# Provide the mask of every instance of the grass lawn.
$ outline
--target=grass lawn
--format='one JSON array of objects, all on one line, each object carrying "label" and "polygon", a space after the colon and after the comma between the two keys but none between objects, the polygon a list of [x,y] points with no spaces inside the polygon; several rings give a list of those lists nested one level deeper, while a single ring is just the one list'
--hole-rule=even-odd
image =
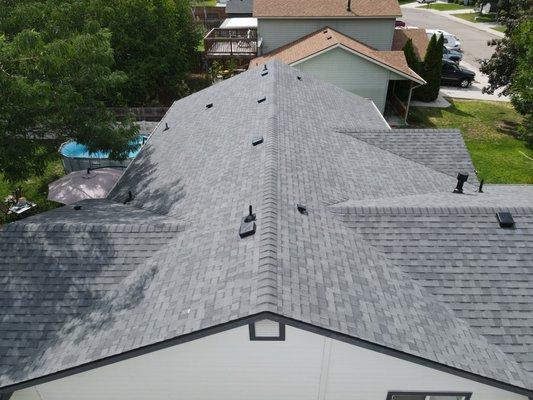
[{"label": "grass lawn", "polygon": [[479,175],[487,183],[522,183],[533,184],[533,149],[526,146],[525,142],[516,138],[516,127],[523,119],[508,103],[500,102],[457,100],[452,100],[452,106],[445,109],[418,107],[412,108],[410,124],[419,128],[456,128],[460,129]]},{"label": "grass lawn", "polygon": [[472,7],[466,7],[463,5],[456,4],[452,3],[430,3],[417,8],[426,8],[441,11],[457,10],[472,9]]},{"label": "grass lawn", "polygon": [[[4,201],[5,197],[11,194],[16,187],[20,185],[22,188],[22,195],[38,205],[28,212],[23,214],[24,217],[35,214],[55,208],[61,205],[61,204],[46,200],[48,192],[48,184],[62,176],[64,174],[59,155],[57,151],[59,144],[53,140],[45,144],[44,148],[48,155],[47,163],[45,171],[42,175],[36,175],[23,182],[12,184],[6,181],[0,173],[0,201]],[[8,216],[0,212],[0,226],[4,223],[13,221],[21,217],[12,214]]]},{"label": "grass lawn", "polygon": [[504,26],[498,26],[491,28],[493,29],[500,32],[505,33],[506,29],[506,27]]},{"label": "grass lawn", "polygon": [[468,21],[476,23],[485,22],[496,22],[496,18],[495,15],[491,14],[487,15],[480,15],[480,14],[476,12],[471,12],[473,13],[463,13],[451,14],[454,16]]}]

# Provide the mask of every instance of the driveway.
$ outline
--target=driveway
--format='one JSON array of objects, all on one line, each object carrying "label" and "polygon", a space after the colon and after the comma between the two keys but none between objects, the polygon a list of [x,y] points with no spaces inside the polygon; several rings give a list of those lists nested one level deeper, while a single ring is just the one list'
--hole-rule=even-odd
[{"label": "driveway", "polygon": [[402,19],[407,25],[430,29],[441,29],[452,33],[460,38],[463,52],[463,59],[461,66],[473,70],[476,74],[476,81],[469,89],[463,89],[456,87],[443,86],[441,91],[445,96],[463,98],[486,100],[491,100],[508,101],[508,98],[484,94],[481,93],[481,88],[486,85],[488,81],[486,76],[482,75],[479,71],[479,60],[489,58],[494,51],[494,47],[487,46],[487,41],[493,39],[498,39],[498,36],[471,26],[451,19],[444,15],[440,15],[435,12],[429,12],[420,8],[415,8],[413,4],[408,4],[401,7],[403,15]]}]

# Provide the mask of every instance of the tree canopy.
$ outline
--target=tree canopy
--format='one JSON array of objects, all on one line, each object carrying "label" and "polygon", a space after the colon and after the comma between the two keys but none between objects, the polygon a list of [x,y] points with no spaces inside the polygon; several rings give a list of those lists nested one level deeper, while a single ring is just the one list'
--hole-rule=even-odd
[{"label": "tree canopy", "polygon": [[186,0],[1,0],[0,5],[0,85],[2,92],[0,98],[0,173],[13,183],[43,170],[42,139],[73,139],[87,146],[90,151],[110,151],[112,158],[124,158],[130,149],[130,141],[138,132],[132,120],[119,118],[109,110],[108,106],[143,105],[172,101],[183,89],[181,81],[190,68],[198,38]]},{"label": "tree canopy", "polygon": [[483,63],[480,70],[489,77],[489,83],[482,91],[491,94],[501,88],[501,95],[509,95],[513,105],[518,112],[525,116],[525,121],[522,131],[523,136],[533,144],[533,71],[531,67],[533,63],[533,2],[529,0],[502,0],[499,4],[499,19],[506,27],[505,38],[498,40],[494,40],[488,43],[496,47],[492,57]]},{"label": "tree canopy", "polygon": [[440,36],[433,35],[430,40],[421,70],[422,77],[427,83],[415,89],[414,94],[416,99],[428,102],[434,101],[438,96],[440,88],[442,67],[442,60],[444,41],[443,35],[438,35]]},{"label": "tree canopy", "polygon": [[124,96],[129,105],[169,104],[179,96],[181,83],[194,65],[198,43],[201,37],[193,21],[188,0],[93,0],[92,5],[95,9],[100,24],[111,31],[111,45],[115,52],[116,68],[126,73],[127,79],[124,91]]}]

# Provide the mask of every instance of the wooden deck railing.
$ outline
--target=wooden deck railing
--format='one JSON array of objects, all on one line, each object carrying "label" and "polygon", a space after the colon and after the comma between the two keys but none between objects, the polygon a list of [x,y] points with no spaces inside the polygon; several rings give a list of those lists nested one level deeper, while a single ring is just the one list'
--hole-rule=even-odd
[{"label": "wooden deck railing", "polygon": [[256,57],[258,48],[257,31],[254,27],[249,29],[243,28],[237,29],[215,28],[210,30],[208,34],[204,38],[204,47],[206,58],[242,57]]}]

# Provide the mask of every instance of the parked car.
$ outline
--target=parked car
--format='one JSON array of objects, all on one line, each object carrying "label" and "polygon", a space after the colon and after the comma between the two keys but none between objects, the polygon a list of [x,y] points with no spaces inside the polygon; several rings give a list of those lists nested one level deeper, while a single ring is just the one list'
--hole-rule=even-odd
[{"label": "parked car", "polygon": [[445,85],[458,85],[463,88],[467,88],[471,85],[475,78],[475,73],[467,69],[461,67],[456,63],[451,61],[443,60],[441,79],[441,83]]},{"label": "parked car", "polygon": [[448,49],[445,47],[443,47],[443,60],[447,60],[459,63],[461,61],[463,56],[462,52],[457,51],[452,49],[453,50]]},{"label": "parked car", "polygon": [[406,25],[406,23],[405,22],[400,20],[396,20],[395,23],[395,27],[405,27]]},{"label": "parked car", "polygon": [[436,2],[436,0],[417,0],[418,3],[423,4],[427,4]]},{"label": "parked car", "polygon": [[458,37],[447,32],[442,30],[436,29],[426,29],[426,33],[429,39],[435,34],[438,36],[439,35],[443,35],[444,37],[444,45],[447,49],[451,49],[459,51],[461,50],[461,43]]}]

